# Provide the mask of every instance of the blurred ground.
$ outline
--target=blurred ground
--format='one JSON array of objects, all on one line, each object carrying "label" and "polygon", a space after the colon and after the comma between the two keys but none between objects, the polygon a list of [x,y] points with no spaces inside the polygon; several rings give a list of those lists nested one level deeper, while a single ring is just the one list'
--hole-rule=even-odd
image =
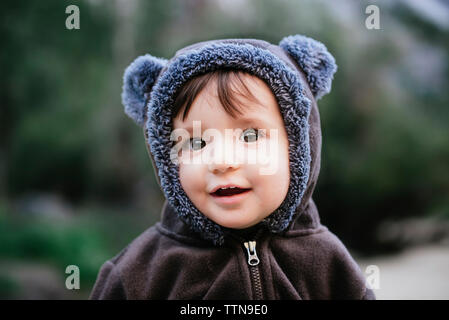
[{"label": "blurred ground", "polygon": [[0,273],[3,278],[2,288],[4,299],[44,300],[60,300],[87,299],[90,290],[83,288],[79,290],[68,290],[65,286],[65,277],[64,270],[50,265],[46,263],[26,262],[22,261],[9,260],[0,262]]},{"label": "blurred ground", "polygon": [[368,265],[378,265],[380,273],[380,288],[375,290],[376,298],[380,300],[389,300],[404,299],[408,300],[423,299],[449,299],[449,243],[427,245],[410,248],[401,253],[389,256],[379,256],[366,259],[355,258],[364,272]]}]

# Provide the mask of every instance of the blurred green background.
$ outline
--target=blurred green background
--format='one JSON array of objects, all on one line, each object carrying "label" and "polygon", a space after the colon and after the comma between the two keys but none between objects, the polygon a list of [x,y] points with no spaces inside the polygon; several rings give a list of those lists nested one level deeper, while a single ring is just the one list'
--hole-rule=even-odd
[{"label": "blurred green background", "polygon": [[[335,57],[338,65],[331,94],[319,101],[323,133],[322,169],[314,196],[323,222],[358,256],[396,254],[411,245],[439,242],[449,237],[449,121],[448,59],[449,1],[393,1],[181,0],[124,1],[120,0],[34,1],[3,1],[1,10],[0,93],[0,299],[85,299],[90,292],[101,264],[116,254],[134,238],[158,220],[163,200],[145,147],[143,133],[124,113],[120,98],[123,72],[126,66],[139,55],[147,53],[166,58],[172,57],[177,49],[194,42],[219,38],[258,38],[277,43],[286,35],[301,33],[323,42]],[[71,264],[79,265],[81,272],[81,290],[65,290],[65,267]],[[371,3],[380,8],[380,30],[367,30],[365,9]],[[76,4],[80,10],[80,30],[66,30],[66,6]]]}]

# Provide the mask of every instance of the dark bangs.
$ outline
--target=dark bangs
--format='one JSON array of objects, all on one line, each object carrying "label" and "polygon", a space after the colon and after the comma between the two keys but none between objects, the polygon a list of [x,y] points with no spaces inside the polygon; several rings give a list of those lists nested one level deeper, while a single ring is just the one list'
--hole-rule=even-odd
[{"label": "dark bangs", "polygon": [[179,91],[174,102],[173,113],[173,118],[178,117],[179,113],[184,109],[182,120],[184,121],[188,114],[190,107],[197,96],[211,81],[215,81],[216,85],[217,93],[221,105],[224,109],[231,117],[236,118],[236,114],[242,115],[241,105],[244,105],[238,97],[243,97],[255,102],[259,102],[257,98],[253,95],[246,85],[243,76],[245,73],[244,71],[228,69],[221,69],[191,78]]}]

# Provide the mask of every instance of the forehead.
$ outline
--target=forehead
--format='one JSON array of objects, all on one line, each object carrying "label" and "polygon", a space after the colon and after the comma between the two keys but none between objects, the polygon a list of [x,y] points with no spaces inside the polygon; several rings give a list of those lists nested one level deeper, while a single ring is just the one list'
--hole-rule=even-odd
[{"label": "forehead", "polygon": [[233,117],[227,113],[221,104],[218,96],[217,83],[216,79],[209,82],[206,86],[195,98],[184,122],[180,116],[174,119],[175,127],[179,127],[190,128],[193,121],[201,120],[203,122],[208,122],[212,123],[217,121],[225,122],[226,119],[234,124],[245,124],[254,123],[262,125],[273,125],[283,123],[278,104],[274,95],[271,90],[265,82],[257,77],[246,73],[241,76],[245,85],[251,93],[257,100],[252,99],[244,94],[243,91],[233,85],[233,91],[241,114],[238,113]]}]

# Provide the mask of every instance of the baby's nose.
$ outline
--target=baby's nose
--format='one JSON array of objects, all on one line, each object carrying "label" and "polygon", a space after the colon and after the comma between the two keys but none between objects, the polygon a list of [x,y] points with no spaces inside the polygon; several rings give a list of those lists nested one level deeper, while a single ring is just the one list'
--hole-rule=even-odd
[{"label": "baby's nose", "polygon": [[208,165],[209,167],[209,171],[215,174],[220,173],[225,173],[225,172],[234,170],[240,167],[239,166],[239,165],[235,163],[228,164],[226,163],[217,163],[213,162]]},{"label": "baby's nose", "polygon": [[211,148],[208,166],[211,172],[224,172],[228,170],[236,169],[240,167],[242,163],[239,152],[237,144],[232,138],[227,138],[225,139],[217,139],[214,143],[212,148]]}]

